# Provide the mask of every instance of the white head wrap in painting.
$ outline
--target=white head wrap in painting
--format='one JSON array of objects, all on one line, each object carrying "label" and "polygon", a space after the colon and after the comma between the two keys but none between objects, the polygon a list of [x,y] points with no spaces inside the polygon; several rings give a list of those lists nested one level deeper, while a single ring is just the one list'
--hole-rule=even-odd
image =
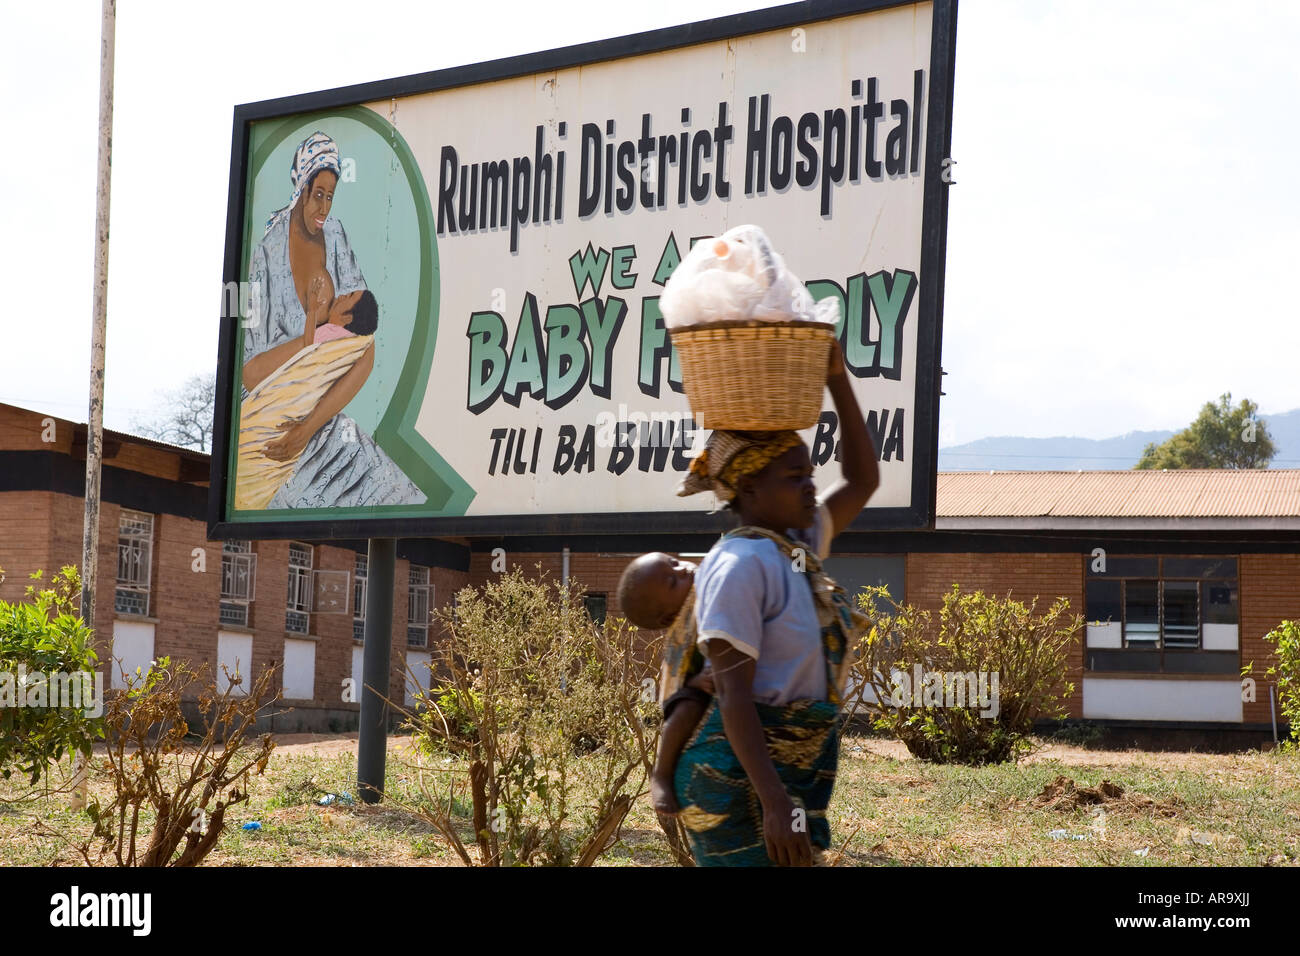
[{"label": "white head wrap in painting", "polygon": [[290,168],[290,180],[293,191],[288,205],[275,212],[267,222],[266,233],[281,219],[289,215],[297,203],[301,194],[317,172],[327,169],[340,176],[341,168],[338,147],[334,140],[323,132],[317,131],[297,146]]}]

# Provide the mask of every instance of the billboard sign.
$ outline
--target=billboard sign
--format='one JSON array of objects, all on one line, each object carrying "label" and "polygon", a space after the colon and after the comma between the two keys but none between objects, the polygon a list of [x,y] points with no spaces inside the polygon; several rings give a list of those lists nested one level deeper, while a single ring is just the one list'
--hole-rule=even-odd
[{"label": "billboard sign", "polygon": [[[839,334],[854,388],[878,449],[882,484],[853,528],[926,527],[933,523],[955,3],[803,3],[482,64],[235,108],[209,525],[214,537],[344,537],[700,530],[712,496],[676,497],[674,490],[707,433],[695,425],[658,304],[666,280],[694,242],[747,222],[760,225],[814,297],[840,300]],[[805,434],[822,488],[838,477],[836,419],[830,406]]]}]

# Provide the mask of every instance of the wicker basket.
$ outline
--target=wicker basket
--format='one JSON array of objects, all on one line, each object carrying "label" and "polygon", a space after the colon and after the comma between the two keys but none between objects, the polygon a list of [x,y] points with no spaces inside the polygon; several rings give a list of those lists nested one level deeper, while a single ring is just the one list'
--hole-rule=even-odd
[{"label": "wicker basket", "polygon": [[683,383],[696,423],[705,428],[735,430],[801,430],[815,425],[821,412],[833,333],[825,324],[809,322],[762,323],[746,319],[675,331],[670,336],[680,358]]}]

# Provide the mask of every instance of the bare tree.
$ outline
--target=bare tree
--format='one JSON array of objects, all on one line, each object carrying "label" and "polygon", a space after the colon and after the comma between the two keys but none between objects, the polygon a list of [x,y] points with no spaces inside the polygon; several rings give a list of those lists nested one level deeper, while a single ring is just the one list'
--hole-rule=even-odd
[{"label": "bare tree", "polygon": [[132,428],[140,436],[210,453],[212,435],[215,394],[215,373],[191,376],[179,389],[162,392],[158,402],[158,410],[154,416],[133,421]]}]

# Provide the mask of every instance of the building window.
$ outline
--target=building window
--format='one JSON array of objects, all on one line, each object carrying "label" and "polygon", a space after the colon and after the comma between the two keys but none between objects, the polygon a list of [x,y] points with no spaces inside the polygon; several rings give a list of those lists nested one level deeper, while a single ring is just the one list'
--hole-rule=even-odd
[{"label": "building window", "polygon": [[426,647],[428,642],[428,627],[432,594],[429,582],[429,569],[425,567],[411,566],[409,570],[408,613],[407,631],[408,647]]},{"label": "building window", "polygon": [[1240,668],[1237,636],[1238,612],[1237,558],[1233,557],[1122,557],[1107,557],[1105,570],[1094,570],[1092,557],[1084,558],[1088,569],[1085,594],[1088,630],[1086,670],[1167,673],[1236,673]]},{"label": "building window", "polygon": [[220,621],[221,625],[249,626],[249,610],[254,597],[255,567],[256,555],[252,553],[251,542],[246,540],[224,541],[222,557],[222,577],[220,607]]},{"label": "building window", "polygon": [[[823,562],[823,567],[845,591],[856,608],[861,591],[869,586],[882,586],[887,589],[890,599],[900,604],[905,602],[905,557],[891,555],[841,555],[829,557]],[[888,614],[892,609],[884,599],[878,599],[873,602],[878,614]]]},{"label": "building window", "polygon": [[148,616],[149,608],[153,528],[154,522],[153,515],[123,510],[120,515],[115,600],[115,611],[120,614]]},{"label": "building window", "polygon": [[607,602],[607,593],[586,593],[583,599],[586,610],[590,619],[599,626],[603,626],[606,618]]},{"label": "building window", "polygon": [[354,640],[361,641],[364,637],[365,608],[367,589],[368,556],[358,554],[355,559],[353,593],[354,614],[353,625],[353,632]]},{"label": "building window", "polygon": [[312,584],[313,550],[311,546],[295,542],[290,543],[286,619],[286,631],[294,633],[305,634],[309,633],[309,617],[311,604]]}]

